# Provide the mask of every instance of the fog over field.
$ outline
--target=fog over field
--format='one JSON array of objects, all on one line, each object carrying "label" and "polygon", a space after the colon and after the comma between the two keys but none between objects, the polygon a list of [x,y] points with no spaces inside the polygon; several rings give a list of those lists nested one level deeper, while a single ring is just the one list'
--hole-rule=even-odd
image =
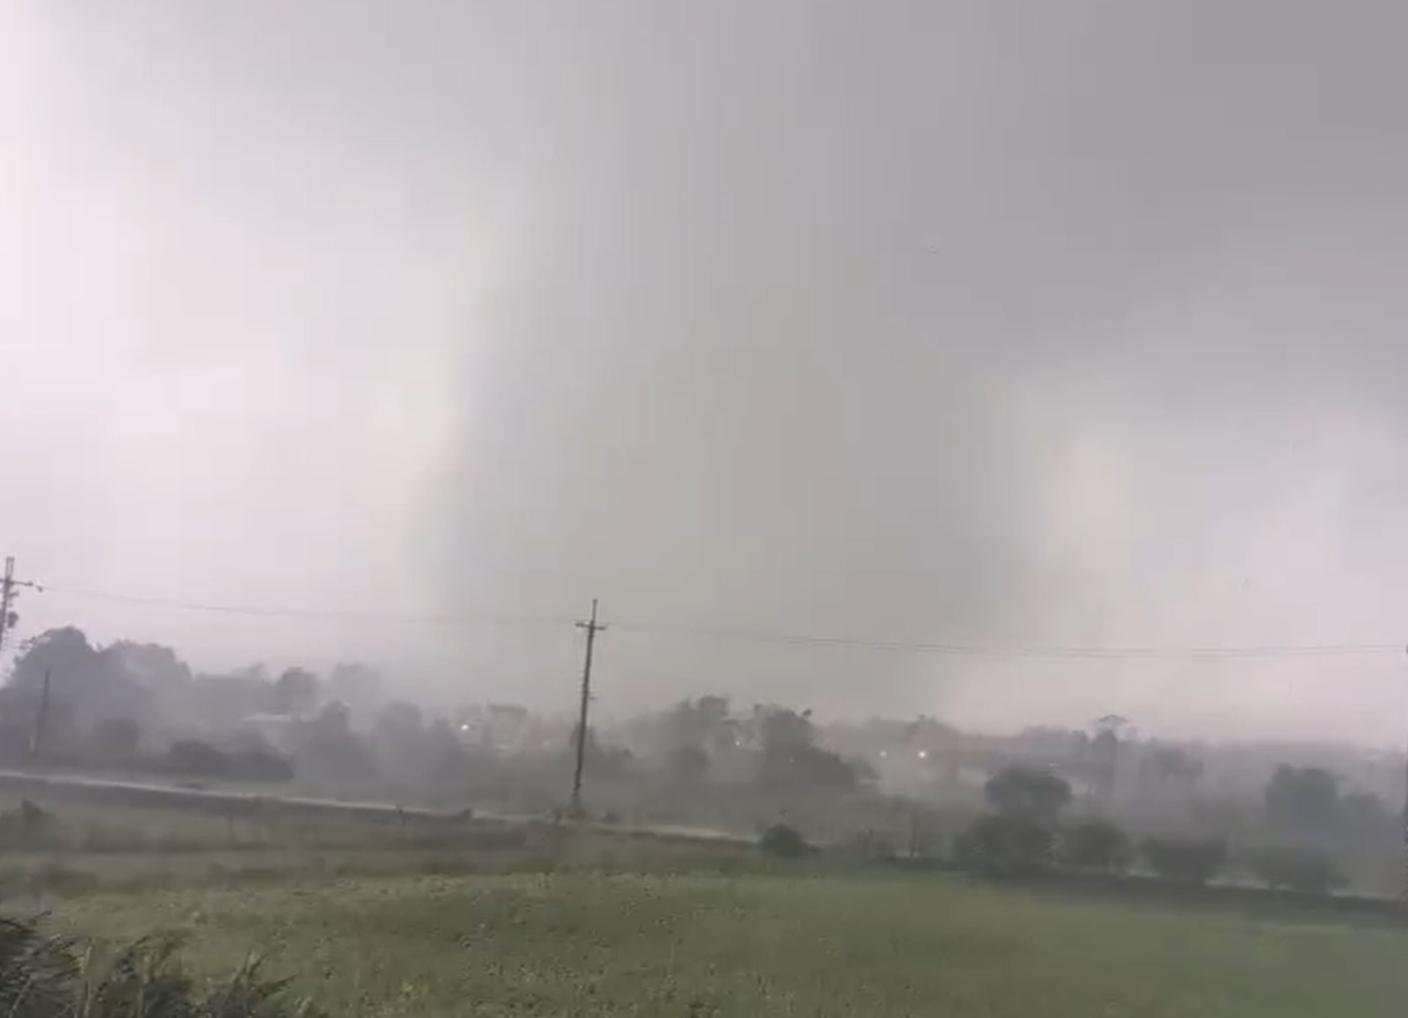
[{"label": "fog over field", "polygon": [[[602,598],[596,707],[608,718],[705,692],[814,707],[819,717],[931,714],[983,729],[1128,715],[1146,732],[1332,738],[1401,746],[1408,709],[1408,362],[1408,133],[1402,128],[1408,7],[1384,1],[939,2],[276,3],[52,2],[10,4],[0,18],[0,551],[50,591],[23,595],[16,641],[70,621],[103,643],[122,637],[168,643],[201,668],[367,660],[439,700],[507,699],[569,712],[582,639],[569,623]],[[740,639],[742,632],[855,638],[859,644]],[[979,654],[865,646],[864,641],[983,648]],[[1186,653],[1224,647],[1270,649],[1250,657]]]}]

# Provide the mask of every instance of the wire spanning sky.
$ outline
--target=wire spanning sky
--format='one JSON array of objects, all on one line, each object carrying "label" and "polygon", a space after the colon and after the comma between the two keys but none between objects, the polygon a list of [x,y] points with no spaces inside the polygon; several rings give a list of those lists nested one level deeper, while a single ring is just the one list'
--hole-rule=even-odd
[{"label": "wire spanning sky", "polygon": [[[608,616],[694,630],[616,628],[601,642],[602,709],[620,711],[705,689],[806,704],[824,713],[932,713],[987,727],[1125,713],[1149,730],[1346,736],[1397,742],[1405,713],[1408,582],[1408,370],[1408,171],[1402,5],[1362,0],[781,3],[191,2],[11,4],[0,32],[0,344],[0,540],[54,596],[24,596],[22,628],[75,620],[104,640],[126,635],[174,643],[199,665],[370,657],[445,697],[514,695],[540,706],[560,701],[580,648],[535,627],[368,625],[366,614],[575,618],[598,595]],[[1372,652],[1199,658],[875,653],[884,645],[1013,648],[1371,647]],[[260,618],[58,595],[64,586],[184,603],[316,608],[325,618]],[[845,638],[849,644],[706,639],[719,631]]]}]

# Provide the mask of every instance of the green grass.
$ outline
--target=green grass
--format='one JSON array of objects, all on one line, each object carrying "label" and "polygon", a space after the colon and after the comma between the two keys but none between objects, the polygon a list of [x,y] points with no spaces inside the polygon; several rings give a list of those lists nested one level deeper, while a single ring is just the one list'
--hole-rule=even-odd
[{"label": "green grass", "polygon": [[48,820],[0,845],[0,897],[12,915],[50,910],[49,923],[64,932],[118,944],[165,929],[186,933],[185,960],[198,973],[225,977],[252,951],[268,955],[269,975],[288,974],[338,1016],[516,1015],[835,1016],[951,1015],[990,1018],[1089,1018],[1095,1016],[1301,1018],[1398,1016],[1408,991],[1408,924],[1248,893],[1188,895],[1145,885],[999,887],[940,872],[859,867],[839,854],[793,863],[765,859],[740,842],[644,834],[617,827],[466,820],[404,823],[362,818],[271,814],[254,821],[59,802]]},{"label": "green grass", "polygon": [[96,894],[59,903],[51,922],[73,931],[119,940],[166,927],[189,932],[188,961],[198,972],[223,973],[250,949],[263,951],[338,1014],[396,1016],[485,1015],[943,1015],[1023,1018],[1112,1016],[1277,1018],[1400,1015],[1408,992],[1408,930],[1387,922],[1274,905],[1253,914],[1207,905],[1123,902],[1053,890],[1001,888],[940,874],[830,873],[657,876],[570,871],[547,874],[372,877],[219,890],[195,888],[143,894]]}]

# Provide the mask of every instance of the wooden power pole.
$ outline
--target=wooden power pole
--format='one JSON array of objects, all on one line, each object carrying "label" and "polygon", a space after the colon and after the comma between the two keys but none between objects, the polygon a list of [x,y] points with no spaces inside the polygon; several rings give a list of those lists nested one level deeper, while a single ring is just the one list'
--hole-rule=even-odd
[{"label": "wooden power pole", "polygon": [[47,666],[44,671],[40,702],[36,715],[30,743],[30,756],[32,760],[38,760],[43,752],[45,735],[50,707],[50,692],[51,670]]},{"label": "wooden power pole", "polygon": [[571,802],[571,812],[578,816],[582,810],[581,794],[590,694],[590,682],[595,635],[608,627],[597,621],[597,599],[593,598],[590,620],[577,622],[575,626],[586,630],[587,638],[581,687],[579,720],[577,730],[575,764]]},{"label": "wooden power pole", "polygon": [[10,620],[12,599],[16,592],[15,588],[14,569],[15,561],[13,556],[6,556],[3,578],[0,582],[0,649],[3,649],[4,636]]},{"label": "wooden power pole", "polygon": [[1403,883],[1400,889],[1400,899],[1404,904],[1408,904],[1408,747],[1405,747],[1405,767],[1404,776],[1405,784],[1403,813],[1402,817],[1403,829],[1402,861],[1403,871],[1402,875]]},{"label": "wooden power pole", "polygon": [[19,588],[26,587],[41,591],[43,588],[34,582],[17,580],[14,576],[15,560],[13,556],[7,556],[5,560],[3,578],[0,578],[0,650],[3,650],[5,636],[16,620],[12,605],[19,594]]}]

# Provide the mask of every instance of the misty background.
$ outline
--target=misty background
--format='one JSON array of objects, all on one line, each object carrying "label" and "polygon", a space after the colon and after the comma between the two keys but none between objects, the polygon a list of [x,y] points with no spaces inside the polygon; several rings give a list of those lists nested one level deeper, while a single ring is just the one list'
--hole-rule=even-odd
[{"label": "misty background", "polygon": [[[619,625],[598,642],[598,709],[608,718],[703,690],[814,707],[820,715],[929,713],[973,727],[1076,723],[1117,711],[1151,732],[1335,737],[1398,745],[1408,713],[1408,665],[1399,651],[1222,659],[1129,656],[1090,660],[1019,653],[1035,648],[1408,643],[1404,312],[1408,310],[1408,142],[1400,45],[1408,14],[1391,2],[931,3],[112,3],[14,3],[0,32],[0,378],[0,531],[22,574],[53,589],[23,598],[19,639],[71,621],[95,636],[168,642],[199,666],[374,659],[415,690],[571,710],[581,638],[567,623],[599,595],[607,621],[982,645],[1010,652],[976,656],[778,644]],[[202,612],[96,594],[348,614],[320,616]]]}]

